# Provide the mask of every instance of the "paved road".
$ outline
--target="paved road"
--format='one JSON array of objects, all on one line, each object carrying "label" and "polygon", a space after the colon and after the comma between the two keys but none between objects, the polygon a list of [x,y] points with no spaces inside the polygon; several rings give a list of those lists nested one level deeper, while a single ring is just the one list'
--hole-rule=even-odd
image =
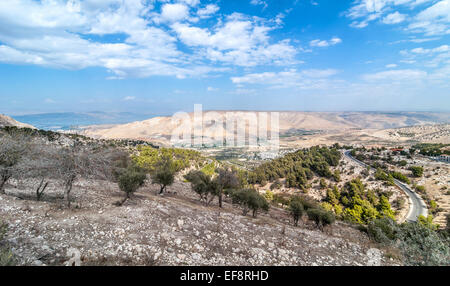
[{"label": "paved road", "polygon": [[[405,221],[412,222],[416,222],[420,215],[428,216],[428,210],[426,205],[422,198],[408,186],[400,181],[396,179],[394,179],[395,184],[402,190],[405,192],[409,199],[410,203],[410,208]],[[350,151],[344,151],[344,155],[356,163],[364,167],[368,167],[368,165],[356,159],[350,155]]]}]

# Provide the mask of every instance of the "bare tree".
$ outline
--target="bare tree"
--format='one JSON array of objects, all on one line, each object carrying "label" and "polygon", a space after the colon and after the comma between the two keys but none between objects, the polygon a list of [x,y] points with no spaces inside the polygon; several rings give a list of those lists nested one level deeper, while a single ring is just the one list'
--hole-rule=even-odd
[{"label": "bare tree", "polygon": [[22,136],[15,136],[5,135],[0,138],[0,193],[5,195],[5,186],[9,179],[13,176],[17,169],[18,164],[22,158],[27,147],[28,140]]},{"label": "bare tree", "polygon": [[67,147],[63,147],[55,143],[49,144],[37,138],[17,132],[13,134],[0,135],[0,193],[4,193],[4,187],[8,180],[13,177],[19,179],[32,179],[36,182],[34,188],[37,200],[41,200],[44,193],[52,181],[58,181],[62,182],[64,190],[64,196],[69,208],[71,203],[71,194],[75,181],[80,178],[89,179],[113,180],[114,176],[114,165],[111,163],[118,158],[124,158],[129,157],[129,154],[114,148],[107,148],[98,144],[86,145],[76,142],[71,146]]},{"label": "bare tree", "polygon": [[57,173],[58,167],[57,155],[59,151],[59,147],[52,145],[50,145],[34,142],[29,145],[26,154],[26,160],[22,160],[18,167],[18,177],[23,178],[32,178],[37,182],[34,187],[36,195],[36,199],[39,201],[41,200],[45,191],[49,185],[51,180],[55,180],[58,179]]},{"label": "bare tree", "polygon": [[57,171],[59,179],[63,181],[65,199],[69,208],[71,205],[71,193],[74,183],[78,178],[93,179],[110,179],[113,170],[112,165],[112,159],[114,154],[113,150],[75,145],[70,147],[60,149],[57,155],[58,166]]}]

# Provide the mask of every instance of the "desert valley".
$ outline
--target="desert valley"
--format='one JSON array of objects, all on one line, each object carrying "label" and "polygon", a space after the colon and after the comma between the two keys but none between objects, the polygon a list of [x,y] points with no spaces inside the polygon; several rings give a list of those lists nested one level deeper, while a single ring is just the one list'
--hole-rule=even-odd
[{"label": "desert valley", "polygon": [[[7,273],[16,284],[23,277],[40,277],[44,271],[54,272],[46,281],[93,281],[81,274],[100,271],[99,283],[106,284],[105,277],[128,284],[138,271],[147,283],[204,283],[214,285],[225,283],[303,283],[328,279],[335,285],[342,271],[344,283],[397,283],[407,283],[404,278],[448,276],[447,272],[422,266],[450,266],[450,0],[118,0],[0,0],[0,282],[8,284]],[[22,275],[29,266],[46,266]],[[51,266],[103,266],[99,267],[55,267]],[[108,266],[156,266],[118,268]],[[390,266],[421,266],[411,271],[406,267]]]},{"label": "desert valley", "polygon": [[[170,144],[170,135],[175,126],[169,117],[119,125],[87,126],[80,130],[57,132],[39,130],[5,116],[0,123],[3,149],[8,148],[7,142],[18,140],[27,141],[22,160],[8,169],[11,175],[4,183],[4,190],[0,198],[0,211],[6,224],[3,243],[11,250],[2,253],[2,261],[24,265],[337,265],[390,265],[443,263],[435,258],[425,262],[414,256],[404,246],[412,241],[387,242],[386,234],[379,234],[375,218],[390,217],[400,225],[408,221],[418,221],[435,231],[444,232],[449,228],[450,198],[450,164],[436,160],[436,154],[430,152],[448,153],[450,141],[450,115],[446,113],[321,113],[281,112],[280,117],[280,150],[277,156],[262,158],[254,148],[221,148],[209,147],[174,149]],[[131,154],[131,158],[150,175],[122,200],[120,177],[113,177],[118,167],[109,170],[109,165],[116,165],[121,152]],[[173,181],[167,183],[166,191],[162,194],[152,171],[168,153],[177,166]],[[244,206],[239,196],[238,186],[252,189],[268,203],[254,209],[253,217],[241,214],[242,210],[252,209],[251,205]],[[220,180],[221,176],[241,182],[223,193],[223,203],[208,185],[209,180]],[[407,191],[400,188],[396,180],[406,183],[409,190],[418,195],[423,205],[422,216],[412,214],[416,207]],[[314,215],[307,208],[328,212],[333,218],[314,222]],[[62,169],[73,173],[69,199],[66,174],[55,175]],[[345,201],[356,195],[362,199],[361,203]],[[301,209],[297,215],[293,204],[298,198]],[[201,178],[204,187],[195,184]],[[352,150],[352,156],[343,154]],[[66,160],[73,160],[72,166]]]}]

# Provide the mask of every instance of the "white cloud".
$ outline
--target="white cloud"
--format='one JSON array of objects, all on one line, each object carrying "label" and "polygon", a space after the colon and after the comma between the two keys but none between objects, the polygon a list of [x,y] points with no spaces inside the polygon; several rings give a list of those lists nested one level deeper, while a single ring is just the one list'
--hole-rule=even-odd
[{"label": "white cloud", "polygon": [[268,34],[273,28],[265,25],[253,19],[235,13],[227,17],[223,23],[212,30],[205,28],[196,27],[183,23],[176,23],[171,26],[183,43],[191,47],[200,48],[199,53],[209,59],[215,62],[221,62],[233,64],[240,66],[254,66],[264,64],[282,64],[295,63],[296,49],[291,45],[289,40],[283,40],[276,43],[270,43],[270,38]]},{"label": "white cloud", "polygon": [[[0,1],[0,62],[19,64],[29,64],[68,69],[81,69],[89,67],[105,67],[111,74],[110,79],[130,77],[146,77],[155,75],[172,76],[182,78],[224,71],[229,69],[220,65],[254,66],[264,64],[282,65],[296,63],[295,58],[297,51],[288,39],[272,43],[269,32],[275,28],[269,20],[237,14],[218,19],[218,24],[209,28],[199,28],[190,26],[195,19],[209,18],[220,10],[216,4],[201,5],[199,0],[185,0],[163,1],[160,12],[152,5],[153,1],[129,0],[100,0],[68,1],[48,0],[44,1],[22,0],[14,1]],[[180,41],[192,48],[192,53],[181,51],[178,46]],[[113,39],[109,42],[96,40],[97,36],[106,36]]]},{"label": "white cloud", "polygon": [[245,84],[268,85],[274,88],[289,88],[312,89],[323,88],[327,86],[332,82],[328,78],[338,73],[335,69],[317,70],[306,70],[298,71],[295,69],[285,71],[279,72],[268,72],[248,74],[240,77],[232,77],[231,80],[235,85],[241,86]]},{"label": "white cloud", "polygon": [[197,15],[201,18],[206,18],[210,17],[216,13],[218,10],[219,12],[220,7],[214,4],[210,4],[205,7],[200,9],[197,11]]},{"label": "white cloud", "polygon": [[417,43],[421,43],[433,41],[441,39],[437,37],[433,37],[431,38],[415,38],[409,39],[410,42]]},{"label": "white cloud", "polygon": [[161,13],[161,17],[162,21],[174,22],[186,19],[189,15],[189,10],[187,6],[183,4],[177,3],[173,4],[165,4],[162,6]]},{"label": "white cloud", "polygon": [[184,3],[190,6],[194,7],[200,4],[200,0],[178,0],[182,3]]},{"label": "white cloud", "polygon": [[310,42],[310,46],[315,47],[325,47],[332,46],[343,42],[342,41],[340,38],[334,37],[330,40],[321,40],[319,39],[313,40]]},{"label": "white cloud", "polygon": [[0,48],[0,62],[15,64],[32,64],[41,65],[44,63],[44,59],[42,57],[32,54],[26,53],[7,46],[1,45]]},{"label": "white cloud", "polygon": [[262,5],[264,9],[268,7],[268,5],[266,1],[262,0],[251,0],[250,3],[251,4],[256,6],[261,5]]},{"label": "white cloud", "polygon": [[397,66],[397,64],[388,64],[387,63],[386,68],[393,69],[391,68],[396,68]]},{"label": "white cloud", "polygon": [[137,98],[134,96],[127,96],[123,98],[123,101],[133,101]]},{"label": "white cloud", "polygon": [[[408,30],[419,32],[423,32],[429,35],[436,34],[443,34],[448,28],[449,20],[441,20],[449,17],[448,3],[450,0],[440,0],[437,4],[435,0],[356,0],[352,6],[345,14],[349,18],[354,21],[349,25],[356,28],[363,28],[368,26],[370,22],[377,20],[385,24],[398,24],[409,21]],[[411,14],[407,16],[396,11],[392,11],[397,9],[408,9]],[[416,14],[418,16],[412,16]]]},{"label": "white cloud", "polygon": [[399,13],[399,12],[396,12],[392,13],[383,18],[383,23],[388,24],[396,24],[400,23],[404,21],[406,17],[405,15]]},{"label": "white cloud", "polygon": [[450,0],[442,0],[422,11],[415,17],[413,21],[408,27],[408,29],[414,32],[423,33],[426,35],[441,35],[450,34]]},{"label": "white cloud", "polygon": [[[149,26],[149,22],[143,16],[153,7],[144,5],[140,0],[120,1],[111,0],[107,1],[87,0],[77,5],[73,4],[79,2],[45,1],[39,2],[28,0],[20,1],[0,1],[0,10],[0,40],[2,44],[0,50],[0,61],[7,62],[31,64],[70,69],[79,69],[96,66],[108,68],[113,74],[112,78],[119,78],[129,76],[163,75],[178,76],[182,74],[195,74],[198,68],[189,67],[189,62],[184,59],[182,53],[177,50],[176,39],[160,28]],[[124,40],[119,43],[107,43],[97,42],[88,38],[92,35],[103,35],[106,34],[125,34]]]},{"label": "white cloud", "polygon": [[442,45],[434,48],[426,48],[420,47],[409,50],[403,50],[399,53],[406,59],[403,61],[419,62],[423,65],[427,67],[435,68],[441,65],[450,63],[450,45]]},{"label": "white cloud", "polygon": [[425,49],[421,47],[420,48],[416,48],[411,50],[411,53],[418,54],[424,54],[437,53],[450,51],[450,47],[447,45],[443,45],[432,49]]},{"label": "white cloud", "polygon": [[367,81],[386,81],[390,82],[405,81],[410,82],[413,80],[418,80],[425,79],[427,75],[425,71],[409,69],[405,69],[401,70],[392,70],[384,71],[376,73],[368,74],[363,75],[362,78]]}]

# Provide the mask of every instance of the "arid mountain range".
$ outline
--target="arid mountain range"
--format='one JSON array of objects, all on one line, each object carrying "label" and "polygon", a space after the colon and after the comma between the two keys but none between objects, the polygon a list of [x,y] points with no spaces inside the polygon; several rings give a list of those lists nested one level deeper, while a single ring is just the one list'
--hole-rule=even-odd
[{"label": "arid mountain range", "polygon": [[[282,141],[288,144],[297,144],[300,140],[304,145],[325,144],[333,142],[354,143],[361,140],[376,144],[378,139],[382,142],[420,141],[423,139],[428,142],[438,141],[444,143],[449,140],[448,130],[450,121],[450,113],[410,112],[279,112],[279,125]],[[136,139],[157,142],[165,145],[169,143],[170,138],[176,128],[181,128],[178,122],[172,121],[172,117],[157,117],[147,120],[118,125],[101,125],[85,127],[82,133],[95,138],[114,139]],[[209,118],[205,117],[203,125],[203,137],[212,137],[220,131],[226,139],[227,132],[222,124],[217,124],[217,120],[226,121],[225,116],[231,112],[237,117],[237,122],[246,122],[247,136],[257,136],[258,129],[253,123],[249,124],[247,118],[259,118],[258,112],[244,111],[214,111]],[[430,128],[417,128],[418,135],[409,129],[407,136],[402,137],[402,132],[396,132],[400,128],[419,126],[436,125],[440,126],[437,136],[423,136]],[[196,125],[193,113],[189,113],[191,128]],[[270,113],[268,115],[267,130],[271,130]],[[216,123],[216,128],[209,128]],[[204,111],[204,115],[209,113]],[[413,138],[417,136],[417,141]]]}]

